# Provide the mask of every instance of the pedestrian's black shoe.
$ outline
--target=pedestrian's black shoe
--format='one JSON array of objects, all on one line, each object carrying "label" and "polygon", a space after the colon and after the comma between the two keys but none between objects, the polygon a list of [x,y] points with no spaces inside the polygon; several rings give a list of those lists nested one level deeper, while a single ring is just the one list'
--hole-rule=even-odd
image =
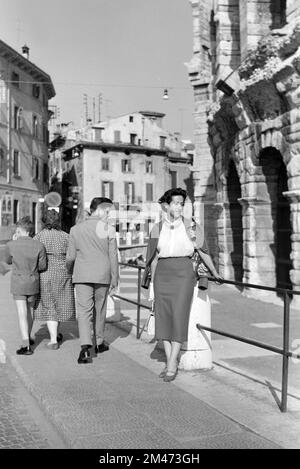
[{"label": "pedestrian's black shoe", "polygon": [[16,351],[16,354],[21,355],[29,355],[33,354],[33,352],[30,346],[26,346],[24,347],[19,347],[21,348]]},{"label": "pedestrian's black shoe", "polygon": [[58,333],[57,338],[57,343],[58,343],[62,342],[63,338],[63,335],[60,333]]},{"label": "pedestrian's black shoe", "polygon": [[87,349],[89,348],[83,348],[80,352],[78,359],[78,364],[85,364],[90,363],[92,362],[89,350]]},{"label": "pedestrian's black shoe", "polygon": [[95,347],[96,354],[97,353],[102,353],[109,350],[109,345],[105,342],[103,342],[103,343]]}]

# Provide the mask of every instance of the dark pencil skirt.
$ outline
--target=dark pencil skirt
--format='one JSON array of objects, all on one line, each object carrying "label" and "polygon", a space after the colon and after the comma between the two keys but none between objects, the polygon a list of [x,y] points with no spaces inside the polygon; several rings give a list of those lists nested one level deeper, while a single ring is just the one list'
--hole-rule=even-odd
[{"label": "dark pencil skirt", "polygon": [[163,340],[180,342],[181,343],[187,340],[189,317],[193,295],[194,288],[196,281],[191,259],[187,257],[159,258],[154,277],[155,315],[155,338]]}]

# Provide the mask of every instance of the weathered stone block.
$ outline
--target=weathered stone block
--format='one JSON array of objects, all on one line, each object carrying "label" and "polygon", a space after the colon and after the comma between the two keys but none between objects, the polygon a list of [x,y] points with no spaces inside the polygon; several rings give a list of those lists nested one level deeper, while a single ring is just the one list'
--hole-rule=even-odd
[{"label": "weathered stone block", "polygon": [[298,270],[292,269],[290,272],[290,276],[291,282],[295,285],[300,285],[300,270]]},{"label": "weathered stone block", "polygon": [[290,177],[300,176],[300,154],[298,155],[296,155],[292,156],[288,164],[287,165],[287,172]]},{"label": "weathered stone block", "polygon": [[267,241],[272,242],[270,241],[274,240],[274,232],[273,227],[268,229],[269,228],[264,227],[263,229],[256,229],[255,232],[255,238],[258,242]]},{"label": "weathered stone block", "polygon": [[285,135],[286,141],[290,143],[300,142],[300,130],[292,129],[293,131]]},{"label": "weathered stone block", "polygon": [[274,257],[271,258],[270,256],[257,256],[257,264],[258,268],[265,272],[274,273],[275,273],[276,261]]},{"label": "weathered stone block", "polygon": [[290,177],[288,180],[288,186],[289,190],[295,190],[300,189],[300,176],[293,176],[295,177]]}]

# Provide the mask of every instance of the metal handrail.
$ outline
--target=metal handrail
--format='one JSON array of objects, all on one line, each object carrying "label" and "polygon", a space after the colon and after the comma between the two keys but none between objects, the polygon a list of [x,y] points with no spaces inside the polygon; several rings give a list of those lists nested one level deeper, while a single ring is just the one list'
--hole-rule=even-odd
[{"label": "metal handrail", "polygon": [[[230,284],[238,286],[242,286],[248,288],[252,288],[259,289],[267,291],[271,291],[280,293],[284,294],[285,292],[290,295],[300,295],[300,291],[288,289],[277,287],[272,287],[261,285],[253,284],[237,281],[228,280],[222,279],[221,283],[228,284]],[[208,277],[208,280],[215,282],[215,278],[211,277]]]},{"label": "metal handrail", "polygon": [[137,301],[132,300],[114,293],[114,297],[127,302],[133,304],[137,306],[137,322],[136,339],[140,339],[142,332],[140,329],[140,309],[142,308],[146,309],[151,310],[151,307],[143,303],[141,303],[141,271],[146,268],[145,267],[144,265],[137,265],[128,263],[120,262],[119,261],[119,265],[121,265],[132,268],[138,269],[138,284],[137,297]]},{"label": "metal handrail", "polygon": [[[253,288],[267,291],[271,291],[283,294],[284,302],[283,334],[283,347],[282,349],[257,341],[237,335],[231,334],[223,331],[198,324],[195,325],[199,330],[203,330],[227,337],[245,343],[277,353],[282,355],[282,366],[281,403],[280,408],[281,412],[287,412],[288,378],[289,357],[294,357],[300,360],[300,355],[294,353],[289,350],[290,340],[289,336],[290,334],[290,303],[292,295],[299,295],[300,291],[297,291],[288,289],[251,284],[237,281],[226,280],[222,280],[221,283],[242,286],[248,288]],[[208,280],[215,281],[213,277],[208,277]]]},{"label": "metal handrail", "polygon": [[[196,326],[199,330],[204,330],[210,332],[261,348],[282,355],[282,374],[281,397],[281,404],[280,408],[281,412],[287,412],[288,374],[289,358],[294,357],[300,360],[300,355],[294,353],[289,350],[290,342],[289,336],[290,328],[290,301],[292,295],[300,295],[300,291],[282,288],[266,286],[235,281],[222,279],[220,283],[229,284],[237,286],[241,286],[247,288],[251,288],[275,292],[283,294],[284,300],[283,337],[283,349],[276,347],[264,343],[216,329],[207,327],[197,323]],[[151,307],[141,303],[141,271],[145,269],[145,265],[137,265],[123,262],[119,262],[119,265],[138,269],[138,284],[137,301],[130,300],[119,295],[113,295],[115,297],[128,302],[137,306],[137,331],[136,336],[138,340],[141,337],[140,326],[140,308],[151,310]],[[210,281],[216,282],[216,279],[212,277],[208,277],[209,282]]]},{"label": "metal handrail", "polygon": [[138,244],[134,245],[134,244],[132,245],[120,245],[119,244],[118,249],[121,251],[137,248],[142,248],[147,247],[147,244]]}]

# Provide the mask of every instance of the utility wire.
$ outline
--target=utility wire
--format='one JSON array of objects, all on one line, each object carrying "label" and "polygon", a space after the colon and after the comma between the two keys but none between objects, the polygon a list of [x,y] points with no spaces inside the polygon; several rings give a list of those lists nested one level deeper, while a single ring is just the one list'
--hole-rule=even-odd
[{"label": "utility wire", "polygon": [[62,82],[42,81],[24,81],[8,80],[2,79],[5,83],[18,84],[37,84],[44,85],[49,84],[53,85],[76,86],[95,86],[100,87],[123,88],[143,88],[162,89],[166,88],[170,90],[175,89],[185,89],[190,91],[191,87],[179,86],[152,85],[124,84],[105,84],[101,83],[69,82]]}]

